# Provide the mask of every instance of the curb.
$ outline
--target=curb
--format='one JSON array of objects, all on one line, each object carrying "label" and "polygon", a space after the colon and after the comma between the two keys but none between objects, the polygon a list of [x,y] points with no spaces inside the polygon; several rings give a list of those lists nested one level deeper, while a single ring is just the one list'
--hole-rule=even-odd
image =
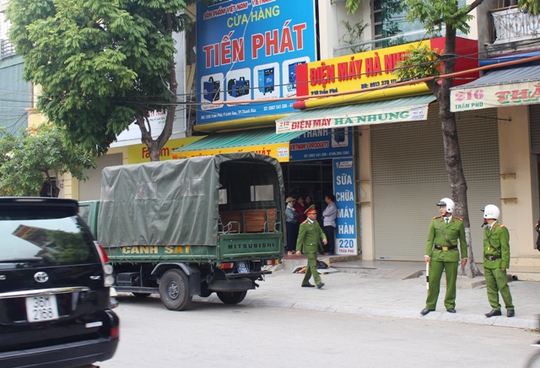
[{"label": "curb", "polygon": [[[238,305],[246,305],[256,307],[267,307],[289,309],[296,309],[320,312],[353,314],[368,317],[404,318],[409,319],[424,320],[494,326],[497,327],[506,327],[536,330],[538,323],[535,319],[515,317],[510,318],[503,316],[488,318],[482,315],[477,315],[441,312],[434,311],[425,316],[420,315],[419,311],[415,311],[399,309],[390,309],[354,306],[343,306],[328,304],[308,302],[280,301],[272,301],[254,298],[247,298]],[[194,297],[193,302],[224,304],[214,295],[207,298]]]}]

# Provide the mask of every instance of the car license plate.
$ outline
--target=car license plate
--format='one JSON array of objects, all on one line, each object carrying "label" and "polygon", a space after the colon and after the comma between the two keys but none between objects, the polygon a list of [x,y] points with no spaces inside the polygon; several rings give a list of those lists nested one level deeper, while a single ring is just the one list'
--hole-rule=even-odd
[{"label": "car license plate", "polygon": [[250,270],[249,269],[247,262],[240,262],[238,266],[238,272],[241,273],[249,273]]},{"label": "car license plate", "polygon": [[58,319],[58,310],[56,296],[54,295],[42,295],[40,296],[34,296],[26,298],[26,304],[27,318],[28,322],[38,322]]}]

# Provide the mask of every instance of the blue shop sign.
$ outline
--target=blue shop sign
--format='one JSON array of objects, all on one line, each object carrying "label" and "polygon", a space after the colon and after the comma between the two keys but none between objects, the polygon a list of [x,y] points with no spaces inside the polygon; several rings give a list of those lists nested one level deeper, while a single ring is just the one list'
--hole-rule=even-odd
[{"label": "blue shop sign", "polygon": [[[288,113],[294,111],[291,101],[269,101],[276,98],[296,96],[296,66],[315,60],[316,50],[314,0],[222,0],[208,6],[197,3],[197,76],[198,102],[202,103],[197,115],[199,125],[209,123]],[[246,104],[212,104],[212,102],[230,102],[238,103],[246,100]],[[248,103],[249,100],[270,100],[263,103]]]},{"label": "blue shop sign", "polygon": [[337,159],[333,160],[334,172],[334,188],[336,199],[336,204],[338,208],[338,214],[336,220],[336,248],[337,254],[346,255],[358,255],[357,240],[357,229],[355,195],[354,167],[352,158],[345,159]]}]

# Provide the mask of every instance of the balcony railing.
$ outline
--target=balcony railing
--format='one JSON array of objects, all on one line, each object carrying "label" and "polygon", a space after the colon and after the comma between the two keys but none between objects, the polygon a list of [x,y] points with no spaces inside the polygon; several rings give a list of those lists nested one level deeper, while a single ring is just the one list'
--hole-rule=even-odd
[{"label": "balcony railing", "polygon": [[540,16],[531,15],[519,10],[516,6],[512,7],[491,10],[495,34],[493,45],[512,42],[515,42],[540,38]]},{"label": "balcony railing", "polygon": [[8,40],[0,40],[0,59],[3,58],[14,55],[15,53],[15,49],[12,43]]}]

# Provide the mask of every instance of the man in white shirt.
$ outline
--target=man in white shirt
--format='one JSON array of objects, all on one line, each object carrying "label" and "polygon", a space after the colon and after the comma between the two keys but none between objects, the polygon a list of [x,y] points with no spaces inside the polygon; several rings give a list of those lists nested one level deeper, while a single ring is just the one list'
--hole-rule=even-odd
[{"label": "man in white shirt", "polygon": [[323,230],[327,238],[327,243],[324,248],[325,254],[331,255],[335,253],[335,231],[336,227],[337,207],[335,203],[336,198],[334,194],[329,194],[325,196],[325,202],[328,204],[322,214],[323,218]]}]

